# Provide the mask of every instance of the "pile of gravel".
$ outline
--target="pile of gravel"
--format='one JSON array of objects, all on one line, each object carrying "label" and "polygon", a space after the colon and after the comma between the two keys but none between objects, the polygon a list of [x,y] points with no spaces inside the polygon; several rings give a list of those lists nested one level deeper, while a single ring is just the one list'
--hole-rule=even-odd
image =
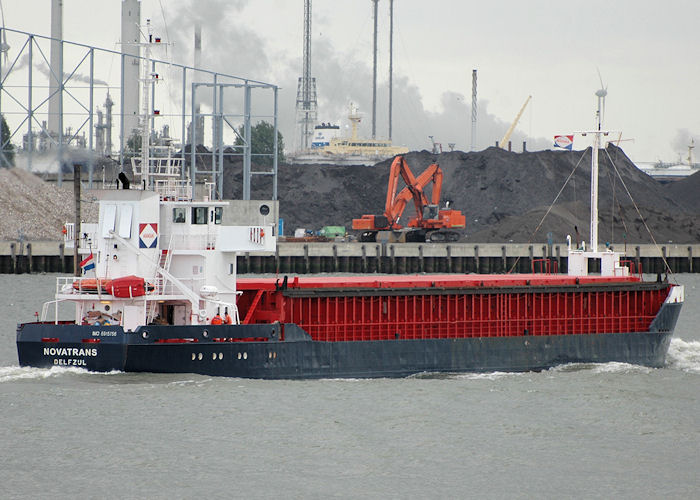
[{"label": "pile of gravel", "polygon": [[[19,168],[0,169],[0,240],[62,240],[62,230],[64,223],[75,221],[73,183],[66,183],[60,188],[53,184],[44,181],[35,175]],[[96,220],[96,205],[83,197],[81,204],[82,220]]]}]

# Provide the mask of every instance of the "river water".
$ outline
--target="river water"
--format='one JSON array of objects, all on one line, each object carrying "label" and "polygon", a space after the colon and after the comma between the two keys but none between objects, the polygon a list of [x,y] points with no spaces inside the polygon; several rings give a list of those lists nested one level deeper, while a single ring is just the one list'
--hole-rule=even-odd
[{"label": "river water", "polygon": [[700,275],[677,275],[678,282],[686,285],[686,301],[669,353],[667,368],[657,369],[614,363],[595,365],[567,365],[539,373],[501,373],[367,380],[265,381],[186,375],[132,374],[94,374],[70,368],[36,369],[18,367],[15,345],[15,323],[29,320],[53,294],[56,275],[0,275],[0,498],[403,498],[696,498],[700,489]]}]

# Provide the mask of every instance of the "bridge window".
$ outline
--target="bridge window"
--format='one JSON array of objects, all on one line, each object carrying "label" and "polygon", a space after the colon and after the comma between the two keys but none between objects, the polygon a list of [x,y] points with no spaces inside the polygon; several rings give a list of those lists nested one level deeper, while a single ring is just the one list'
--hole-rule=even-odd
[{"label": "bridge window", "polygon": [[181,207],[175,207],[177,208],[173,208],[173,222],[176,223],[185,223],[186,219],[186,212],[185,208]]},{"label": "bridge window", "polygon": [[207,207],[192,207],[192,224],[207,224],[207,211],[208,213]]},{"label": "bridge window", "polygon": [[215,224],[222,224],[223,207],[215,207],[214,212],[214,220]]}]

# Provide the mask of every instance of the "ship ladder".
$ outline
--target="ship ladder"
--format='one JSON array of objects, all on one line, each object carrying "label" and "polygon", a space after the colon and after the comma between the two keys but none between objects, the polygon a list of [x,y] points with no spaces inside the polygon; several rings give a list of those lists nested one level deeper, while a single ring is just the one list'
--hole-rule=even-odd
[{"label": "ship ladder", "polygon": [[[158,265],[155,272],[153,281],[155,286],[156,294],[159,295],[164,295],[167,281],[164,275],[158,271],[158,269],[163,269],[168,273],[172,258],[172,244],[174,235],[171,235],[167,249],[162,249]],[[156,302],[152,301],[150,305],[149,317],[152,321],[155,318],[156,310]]]}]

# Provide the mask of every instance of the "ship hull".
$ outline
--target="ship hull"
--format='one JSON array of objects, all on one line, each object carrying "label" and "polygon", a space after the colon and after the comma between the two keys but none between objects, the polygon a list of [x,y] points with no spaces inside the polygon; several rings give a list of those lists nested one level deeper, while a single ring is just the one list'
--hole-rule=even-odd
[{"label": "ship hull", "polygon": [[280,340],[282,328],[278,323],[266,325],[230,325],[199,327],[183,326],[143,326],[132,332],[125,332],[119,327],[97,328],[89,326],[30,323],[18,326],[17,343],[20,365],[37,367],[72,366],[94,371],[110,371],[180,373],[195,373],[215,376],[272,379],[403,377],[421,373],[504,372],[536,371],[567,363],[593,363],[620,362],[655,367],[663,367],[681,303],[664,303],[647,332],[579,334],[499,337],[329,342],[314,341],[298,325],[284,324],[284,340]]}]

